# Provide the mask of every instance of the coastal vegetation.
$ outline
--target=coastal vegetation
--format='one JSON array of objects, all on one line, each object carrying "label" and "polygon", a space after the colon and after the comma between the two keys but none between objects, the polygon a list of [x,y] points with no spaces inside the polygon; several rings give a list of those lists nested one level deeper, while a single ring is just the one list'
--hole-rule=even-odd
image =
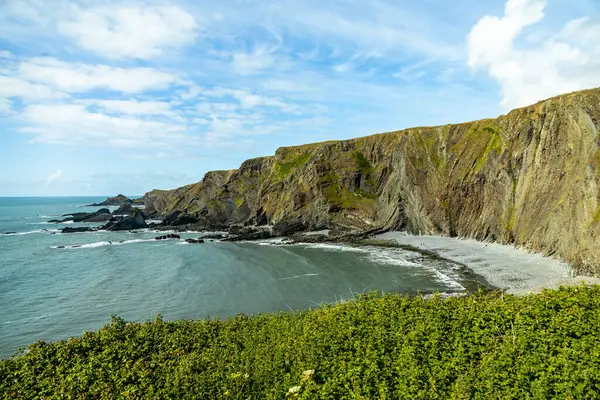
[{"label": "coastal vegetation", "polygon": [[25,399],[54,398],[124,398],[288,399],[293,398],[320,399],[552,399],[600,399],[600,286],[576,286],[519,297],[493,292],[481,292],[459,297],[419,296],[373,293],[362,295],[351,301],[304,311],[250,316],[240,315],[224,320],[212,319],[166,322],[159,316],[153,322],[129,323],[115,316],[104,328],[66,341],[32,343],[26,352],[0,362],[0,397]]}]

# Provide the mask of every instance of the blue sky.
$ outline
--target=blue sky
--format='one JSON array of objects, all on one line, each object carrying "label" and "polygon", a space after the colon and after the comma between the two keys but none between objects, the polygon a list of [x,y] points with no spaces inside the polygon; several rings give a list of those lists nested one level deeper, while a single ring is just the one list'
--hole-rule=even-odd
[{"label": "blue sky", "polygon": [[272,154],[277,147],[333,139],[342,139],[415,126],[435,125],[491,117],[560,93],[600,86],[600,2],[594,0],[459,0],[385,1],[331,0],[121,1],[5,0],[0,3],[0,155],[4,163],[0,173],[0,196],[34,196],[140,194],[155,188],[173,188],[200,180],[207,170],[236,168],[247,158]]}]

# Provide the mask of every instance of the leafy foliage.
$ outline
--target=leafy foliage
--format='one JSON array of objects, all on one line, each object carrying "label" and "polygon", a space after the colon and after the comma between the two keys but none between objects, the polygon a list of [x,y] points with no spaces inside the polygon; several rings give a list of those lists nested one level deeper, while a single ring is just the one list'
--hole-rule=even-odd
[{"label": "leafy foliage", "polygon": [[165,322],[160,316],[151,323],[128,323],[117,317],[97,332],[54,343],[37,342],[29,347],[29,351],[0,363],[0,398],[135,398],[278,399],[300,398],[313,399],[551,399],[600,399],[600,286],[580,286],[521,297],[482,292],[466,296],[444,299],[438,296],[429,299],[391,294],[367,294],[349,302],[300,312],[248,316],[240,315],[224,320],[209,320]]}]

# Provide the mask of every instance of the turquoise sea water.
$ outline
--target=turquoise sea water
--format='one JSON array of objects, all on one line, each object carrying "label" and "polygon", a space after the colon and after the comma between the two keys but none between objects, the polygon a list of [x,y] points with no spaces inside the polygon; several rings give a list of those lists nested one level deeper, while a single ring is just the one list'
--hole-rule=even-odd
[{"label": "turquoise sea water", "polygon": [[[38,340],[57,340],[80,335],[85,331],[97,329],[109,321],[112,313],[132,322],[152,319],[160,312],[165,319],[216,317],[221,318],[238,313],[259,313],[305,308],[349,298],[362,291],[375,289],[402,292],[461,292],[464,288],[452,264],[444,264],[443,268],[419,254],[400,249],[362,248],[338,245],[274,245],[273,241],[246,243],[209,242],[202,244],[187,244],[180,241],[154,241],[157,232],[103,232],[64,234],[58,232],[65,224],[47,224],[46,221],[71,212],[94,211],[99,207],[80,207],[105,198],[75,197],[71,198],[0,198],[0,358],[9,357],[19,348]],[[184,233],[181,238],[198,237],[199,233]]]}]

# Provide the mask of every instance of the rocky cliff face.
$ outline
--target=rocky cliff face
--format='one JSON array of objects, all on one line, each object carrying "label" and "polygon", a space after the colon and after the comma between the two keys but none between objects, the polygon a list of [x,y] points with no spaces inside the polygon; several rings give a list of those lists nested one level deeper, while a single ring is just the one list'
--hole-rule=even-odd
[{"label": "rocky cliff face", "polygon": [[281,232],[326,228],[343,230],[404,229],[417,233],[466,237],[515,244],[537,252],[555,255],[572,263],[582,273],[600,273],[600,134],[600,88],[556,97],[496,118],[455,125],[416,128],[343,141],[328,142],[277,149],[275,156],[245,161],[238,170],[209,172],[201,182],[171,191],[153,191],[144,196],[146,207],[163,215],[173,211],[182,211],[196,215],[209,227],[219,227],[234,223],[272,224]]}]

